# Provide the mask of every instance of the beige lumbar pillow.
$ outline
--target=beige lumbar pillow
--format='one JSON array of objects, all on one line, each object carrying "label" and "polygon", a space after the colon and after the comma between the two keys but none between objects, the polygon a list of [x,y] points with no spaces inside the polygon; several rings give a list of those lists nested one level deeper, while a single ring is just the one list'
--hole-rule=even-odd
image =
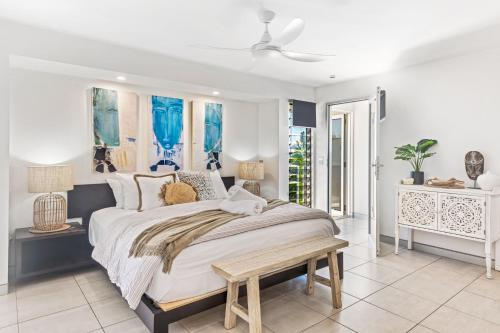
[{"label": "beige lumbar pillow", "polygon": [[165,189],[165,194],[164,198],[167,205],[171,205],[184,203],[195,202],[196,200],[197,194],[193,187],[185,183],[177,182],[178,183],[166,184]]}]

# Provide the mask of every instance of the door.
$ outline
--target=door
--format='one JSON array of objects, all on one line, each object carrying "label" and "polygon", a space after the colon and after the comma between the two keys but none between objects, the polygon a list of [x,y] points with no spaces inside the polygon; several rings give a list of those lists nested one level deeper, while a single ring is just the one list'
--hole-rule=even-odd
[{"label": "door", "polygon": [[370,131],[369,168],[369,238],[373,251],[373,255],[378,255],[380,251],[380,246],[379,242],[380,236],[380,210],[378,196],[379,189],[380,169],[383,166],[380,162],[380,142],[379,138],[380,132],[380,101],[381,89],[377,88],[377,95],[370,100]]},{"label": "door", "polygon": [[330,185],[331,191],[330,195],[331,201],[331,211],[333,216],[341,216],[345,215],[345,137],[345,125],[344,114],[335,114],[330,116],[330,126],[331,130],[330,137],[331,143],[330,162],[330,179],[331,183]]}]

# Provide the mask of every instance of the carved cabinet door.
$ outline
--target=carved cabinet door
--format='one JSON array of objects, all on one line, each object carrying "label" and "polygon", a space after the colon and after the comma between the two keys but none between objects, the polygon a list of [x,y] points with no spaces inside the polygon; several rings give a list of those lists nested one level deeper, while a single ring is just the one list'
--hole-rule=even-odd
[{"label": "carved cabinet door", "polygon": [[399,191],[399,202],[398,223],[408,225],[435,230],[437,230],[437,193],[424,191]]},{"label": "carved cabinet door", "polygon": [[438,201],[439,206],[438,219],[438,230],[441,231],[474,238],[483,239],[485,238],[485,208],[486,198],[483,196],[471,196],[456,194],[440,193]]}]

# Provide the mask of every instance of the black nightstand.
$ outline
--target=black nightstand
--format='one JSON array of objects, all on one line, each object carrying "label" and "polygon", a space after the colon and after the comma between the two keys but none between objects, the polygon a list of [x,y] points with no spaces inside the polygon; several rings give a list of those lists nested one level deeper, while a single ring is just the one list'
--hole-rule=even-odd
[{"label": "black nightstand", "polygon": [[89,242],[86,229],[78,223],[70,223],[71,227],[67,230],[61,232],[41,234],[34,234],[29,232],[29,228],[16,229],[15,234],[16,280],[39,276],[45,274],[60,272],[93,265],[95,263],[91,257],[92,248]]}]

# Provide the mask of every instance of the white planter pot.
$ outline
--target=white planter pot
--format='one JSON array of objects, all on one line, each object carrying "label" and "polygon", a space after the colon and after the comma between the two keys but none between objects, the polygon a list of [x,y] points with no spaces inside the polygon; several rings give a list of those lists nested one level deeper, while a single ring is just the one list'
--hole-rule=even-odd
[{"label": "white planter pot", "polygon": [[493,190],[495,187],[500,186],[500,177],[496,175],[491,173],[490,171],[486,171],[485,173],[481,175],[477,178],[477,182],[482,190]]}]

